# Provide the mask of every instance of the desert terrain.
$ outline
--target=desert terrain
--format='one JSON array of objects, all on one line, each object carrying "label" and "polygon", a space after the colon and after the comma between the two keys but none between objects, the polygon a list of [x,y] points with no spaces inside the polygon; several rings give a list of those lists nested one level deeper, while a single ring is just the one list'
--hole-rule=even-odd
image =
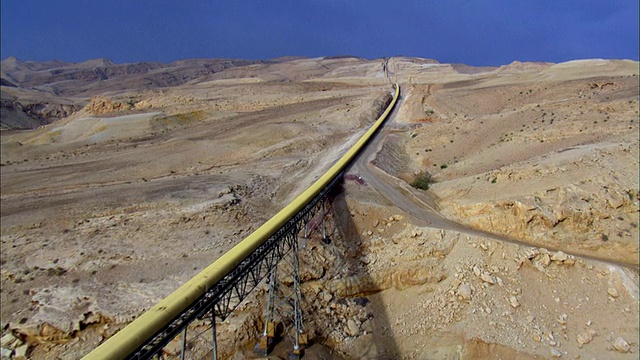
[{"label": "desert terrain", "polygon": [[[394,57],[388,63],[391,79],[401,84],[404,94],[394,114],[350,172],[340,191],[331,198],[328,225],[331,241],[328,245],[314,233],[301,249],[305,328],[311,341],[306,358],[343,359],[509,359],[514,358],[635,359],[638,353],[638,62],[619,60],[581,60],[558,64],[516,62],[496,68],[439,63],[428,59]],[[170,64],[143,63],[117,65],[103,59],[78,64],[23,62],[12,57],[2,62],[1,202],[1,294],[2,357],[75,359],[81,357],[220,256],[285,205],[332,165],[378,116],[390,98],[391,87],[382,74],[382,61],[345,57],[285,58],[266,61],[220,60],[187,60]],[[260,328],[265,289],[261,286],[230,318],[218,325],[221,353],[228,358],[249,358]],[[274,357],[284,354],[284,342],[274,350]]]}]

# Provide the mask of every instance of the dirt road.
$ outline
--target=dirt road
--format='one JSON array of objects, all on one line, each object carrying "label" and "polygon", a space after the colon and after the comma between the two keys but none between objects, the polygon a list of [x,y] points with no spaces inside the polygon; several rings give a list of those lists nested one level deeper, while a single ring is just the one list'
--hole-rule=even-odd
[{"label": "dirt road", "polygon": [[[372,161],[383,145],[388,134],[407,131],[396,119],[404,100],[402,96],[393,111],[390,115],[384,127],[359,156],[349,171],[350,174],[356,174],[360,176],[388,201],[413,218],[415,225],[455,231],[469,235],[485,237],[522,246],[535,246],[534,244],[485,231],[475,229],[447,218],[438,211],[436,202],[428,192],[416,190],[402,180],[391,175],[374,165]],[[634,264],[623,262],[613,261],[595,256],[587,256],[562,249],[565,253],[584,258],[599,261],[616,267],[637,268]],[[558,251],[560,248],[546,247],[549,251]]]}]

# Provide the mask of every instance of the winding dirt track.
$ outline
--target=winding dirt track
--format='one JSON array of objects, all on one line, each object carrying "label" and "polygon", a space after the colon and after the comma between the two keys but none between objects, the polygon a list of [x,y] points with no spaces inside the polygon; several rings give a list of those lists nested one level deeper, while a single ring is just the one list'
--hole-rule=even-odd
[{"label": "winding dirt track", "polygon": [[[386,122],[385,125],[360,154],[348,172],[360,176],[384,198],[411,217],[416,225],[456,231],[466,234],[485,237],[522,246],[535,247],[539,246],[515,239],[492,233],[472,228],[446,218],[437,211],[435,202],[431,200],[426,192],[419,194],[405,182],[387,173],[373,164],[372,160],[381,149],[387,135],[395,130],[393,125],[399,125],[394,121],[399,109],[402,105],[404,98],[402,95]],[[623,274],[627,272],[623,270],[632,270],[636,268],[634,264],[613,261],[596,257],[570,252],[563,249],[564,252],[580,258],[593,260],[621,268]],[[561,249],[544,246],[551,251],[557,251]]]}]

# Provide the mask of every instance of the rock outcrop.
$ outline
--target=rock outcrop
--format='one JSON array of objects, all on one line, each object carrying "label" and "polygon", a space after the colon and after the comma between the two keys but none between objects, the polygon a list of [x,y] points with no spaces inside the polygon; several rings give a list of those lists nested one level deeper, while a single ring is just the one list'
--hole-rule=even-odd
[{"label": "rock outcrop", "polygon": [[0,128],[4,130],[15,129],[33,129],[53,122],[59,119],[64,118],[76,112],[78,109],[76,105],[68,104],[29,103],[24,104],[14,99],[3,97],[0,103],[1,120],[0,121]]}]

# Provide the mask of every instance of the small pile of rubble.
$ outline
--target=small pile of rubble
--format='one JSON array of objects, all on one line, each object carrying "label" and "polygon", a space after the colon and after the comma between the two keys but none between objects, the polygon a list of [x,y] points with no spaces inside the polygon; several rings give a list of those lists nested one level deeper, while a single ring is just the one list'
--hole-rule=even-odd
[{"label": "small pile of rubble", "polygon": [[522,248],[518,253],[514,260],[518,265],[520,267],[525,264],[532,266],[536,269],[543,272],[552,262],[558,265],[572,266],[576,263],[576,259],[573,255],[569,255],[561,251],[557,251],[552,253],[548,250],[544,248]]}]

